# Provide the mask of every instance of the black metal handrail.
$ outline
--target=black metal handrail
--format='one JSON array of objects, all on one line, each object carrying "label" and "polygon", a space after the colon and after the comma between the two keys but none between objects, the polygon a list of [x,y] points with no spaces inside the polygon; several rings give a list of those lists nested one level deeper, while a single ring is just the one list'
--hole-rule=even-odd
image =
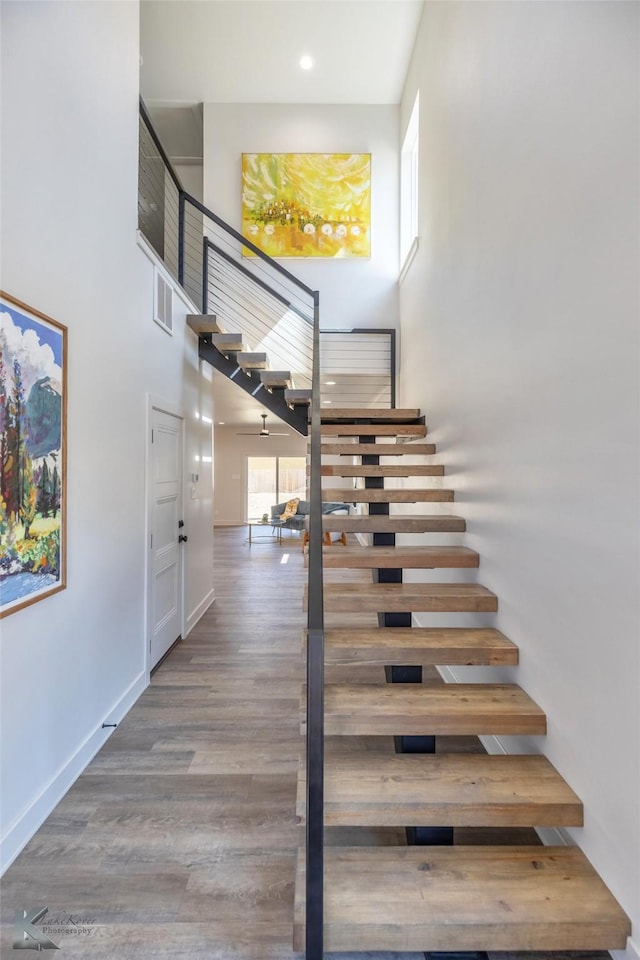
[{"label": "black metal handrail", "polygon": [[183,191],[183,186],[171,162],[168,157],[153,125],[145,104],[141,96],[139,98],[139,111],[147,130],[153,141],[164,164],[165,168],[179,191]]},{"label": "black metal handrail", "polygon": [[[221,236],[230,249],[233,242],[236,246],[235,257],[217,247],[217,255],[225,257],[239,273],[299,314],[311,326],[312,322],[311,307],[314,291],[291,272],[262,251],[259,247],[185,190],[158,136],[142,98],[139,99],[140,118],[145,134],[146,154],[140,153],[139,224],[156,251],[203,313],[207,313],[206,258],[214,243],[203,246],[202,241],[205,234],[203,218],[221,231]],[[277,289],[277,277],[307,299],[307,313]],[[239,261],[237,251],[250,251],[260,267],[268,271],[270,283]],[[200,215],[200,225],[189,235],[188,210]],[[172,183],[165,182],[165,172]]]},{"label": "black metal handrail", "polygon": [[[192,196],[183,190],[184,200],[212,221],[242,246],[248,249],[263,261],[269,264],[269,267],[286,277],[290,281],[313,298],[315,292],[275,260],[265,253],[255,244]],[[182,281],[179,275],[180,283]]]},{"label": "black metal handrail", "polygon": [[307,713],[306,752],[307,760],[306,865],[306,960],[323,960],[324,869],[324,638],[322,497],[321,486],[321,440],[319,294],[315,292],[314,298],[313,362],[310,443],[310,504],[309,537],[307,652]]},{"label": "black metal handrail", "polygon": [[[228,239],[251,251],[261,264],[311,300],[312,316],[308,315],[288,298],[210,240],[203,231],[194,235],[202,262],[192,278],[202,284],[200,307],[206,314],[208,291],[208,258],[211,247],[235,271],[312,326],[311,402],[309,410],[310,424],[310,487],[307,643],[307,728],[306,739],[307,759],[306,876],[306,960],[323,960],[324,791],[324,643],[321,464],[320,333],[319,294],[311,288],[192,196],[185,191],[154,129],[144,103],[140,98],[140,118],[159,155],[144,158],[155,165],[160,160],[172,182],[171,204],[175,213],[171,231],[167,231],[164,220],[167,207],[166,188],[154,169],[148,177],[149,197],[161,197],[161,211],[154,210],[152,201],[146,205],[155,217],[155,249],[169,267],[174,266],[178,281],[191,296],[193,291],[186,282],[187,250],[187,206],[191,207],[222,231]],[[167,253],[167,235],[172,249]],[[139,188],[139,210],[142,195]]]}]

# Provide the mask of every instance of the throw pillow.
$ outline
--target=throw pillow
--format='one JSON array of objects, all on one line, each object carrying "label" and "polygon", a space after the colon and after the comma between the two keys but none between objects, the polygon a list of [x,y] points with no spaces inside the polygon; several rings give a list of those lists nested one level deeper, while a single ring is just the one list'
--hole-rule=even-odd
[{"label": "throw pillow", "polygon": [[292,498],[286,503],[284,512],[280,515],[280,519],[284,521],[288,520],[296,515],[299,502],[299,498]]}]

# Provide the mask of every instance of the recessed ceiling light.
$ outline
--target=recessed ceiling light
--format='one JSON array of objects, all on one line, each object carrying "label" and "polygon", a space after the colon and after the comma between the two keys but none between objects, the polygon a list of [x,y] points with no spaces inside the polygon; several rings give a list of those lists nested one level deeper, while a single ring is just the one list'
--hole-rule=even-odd
[{"label": "recessed ceiling light", "polygon": [[325,404],[331,404],[332,401],[330,400],[323,400],[322,402]]},{"label": "recessed ceiling light", "polygon": [[224,421],[220,421],[219,420],[218,425],[225,425],[225,422]]},{"label": "recessed ceiling light", "polygon": [[310,55],[305,54],[301,58],[299,62],[300,67],[304,70],[309,70],[313,68],[314,62]]},{"label": "recessed ceiling light", "polygon": [[326,380],[325,385],[330,386],[336,385],[336,381],[327,381]]}]

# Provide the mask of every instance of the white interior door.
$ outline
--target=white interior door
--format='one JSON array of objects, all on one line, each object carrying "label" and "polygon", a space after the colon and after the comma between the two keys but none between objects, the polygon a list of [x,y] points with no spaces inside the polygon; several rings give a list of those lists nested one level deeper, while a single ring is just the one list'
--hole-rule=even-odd
[{"label": "white interior door", "polygon": [[182,527],[183,423],[182,419],[152,407],[150,457],[150,591],[150,669],[154,667],[181,634],[182,626],[183,579],[182,572],[183,554],[186,532]]}]

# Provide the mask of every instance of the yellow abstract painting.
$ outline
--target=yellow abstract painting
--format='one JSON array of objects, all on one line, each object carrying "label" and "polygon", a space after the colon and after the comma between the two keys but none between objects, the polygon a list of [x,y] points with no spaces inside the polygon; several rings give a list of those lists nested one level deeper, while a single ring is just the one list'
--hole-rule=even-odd
[{"label": "yellow abstract painting", "polygon": [[[371,154],[279,154],[253,153],[242,155],[242,233],[269,256],[276,258],[293,257],[370,258],[371,174]],[[252,254],[245,248],[245,255]]]}]

